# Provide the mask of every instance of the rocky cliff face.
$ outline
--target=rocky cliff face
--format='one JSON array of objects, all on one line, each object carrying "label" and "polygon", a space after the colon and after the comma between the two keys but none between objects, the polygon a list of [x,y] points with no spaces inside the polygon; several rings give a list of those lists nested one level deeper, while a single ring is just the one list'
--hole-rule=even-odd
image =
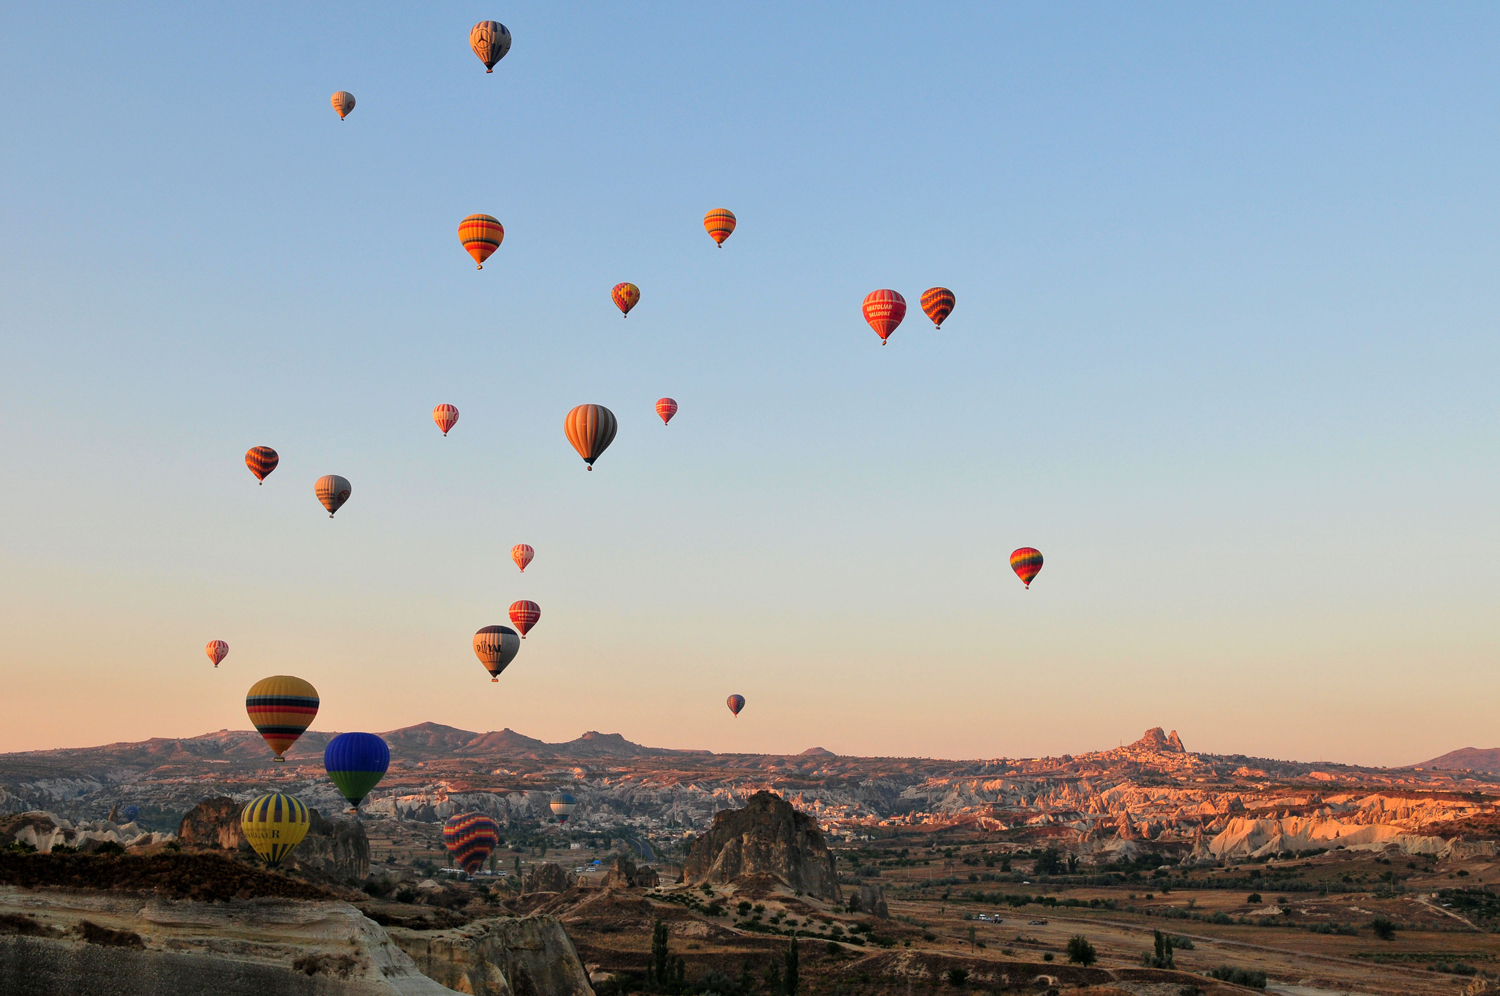
[{"label": "rocky cliff face", "polygon": [[474,996],[594,996],[588,977],[575,948],[559,922],[552,916],[485,919],[451,930],[421,931],[389,927],[390,938],[430,978],[454,990]]},{"label": "rocky cliff face", "polygon": [[789,887],[831,901],[838,901],[840,894],[833,861],[815,819],[797,811],[781,797],[769,792],[760,792],[751,797],[745,809],[721,811],[715,816],[712,828],[695,841],[683,866],[682,880],[688,884],[729,884],[742,877],[768,875]]},{"label": "rocky cliff face", "polygon": [[881,919],[889,919],[888,905],[884,893],[883,886],[873,883],[864,883],[859,886],[858,893],[850,897],[849,905],[851,912],[864,912]]},{"label": "rocky cliff face", "polygon": [[117,824],[109,820],[74,822],[46,811],[35,811],[0,819],[0,844],[15,842],[35,848],[39,853],[48,854],[56,847],[63,846],[88,853],[107,843],[115,843],[127,848],[147,846],[172,839],[172,834],[148,832],[134,823]]},{"label": "rocky cliff face", "polygon": [[523,893],[550,892],[564,892],[576,883],[576,876],[554,863],[546,862],[534,866],[526,875],[523,882]]},{"label": "rocky cliff face", "polygon": [[242,831],[240,816],[243,805],[228,797],[217,797],[201,801],[184,816],[179,825],[177,833],[180,843],[189,846],[226,849],[230,850],[249,849],[249,845]]},{"label": "rocky cliff face", "polygon": [[[308,833],[285,861],[289,866],[323,874],[342,882],[350,879],[363,880],[370,875],[370,847],[363,824],[358,819],[330,822],[312,808]],[[185,845],[195,847],[250,850],[239,823],[242,804],[229,797],[219,797],[202,801],[185,815],[179,826],[178,840]]]},{"label": "rocky cliff face", "polygon": [[607,889],[640,887],[653,888],[660,884],[657,871],[648,867],[638,867],[627,857],[621,856],[616,858],[612,866],[603,879],[602,886]]}]

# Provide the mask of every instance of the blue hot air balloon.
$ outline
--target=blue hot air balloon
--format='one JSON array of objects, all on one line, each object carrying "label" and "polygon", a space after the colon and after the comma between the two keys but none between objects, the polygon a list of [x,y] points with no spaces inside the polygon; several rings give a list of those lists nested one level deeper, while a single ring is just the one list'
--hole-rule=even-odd
[{"label": "blue hot air balloon", "polygon": [[374,734],[355,732],[338,735],[327,744],[324,757],[325,768],[330,778],[351,806],[350,812],[357,812],[358,806],[385,774],[390,762],[390,751],[383,739]]},{"label": "blue hot air balloon", "polygon": [[138,807],[132,804],[125,806],[121,812],[125,819],[126,823],[134,822],[139,813]]}]

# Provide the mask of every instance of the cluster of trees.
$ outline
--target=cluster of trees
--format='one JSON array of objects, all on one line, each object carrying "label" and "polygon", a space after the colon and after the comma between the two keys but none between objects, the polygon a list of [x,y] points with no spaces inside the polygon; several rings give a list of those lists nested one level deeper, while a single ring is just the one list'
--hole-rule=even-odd
[{"label": "cluster of trees", "polygon": [[[755,990],[749,962],[744,963],[740,978],[736,979],[721,972],[711,970],[693,984],[687,983],[685,959],[671,953],[669,930],[665,921],[657,920],[653,929],[650,961],[647,967],[645,987],[648,991],[673,996],[685,996],[692,993],[710,993],[722,996],[746,996]],[[793,939],[780,957],[772,957],[761,972],[764,991],[771,996],[796,996],[800,988],[799,950],[797,942]]]}]

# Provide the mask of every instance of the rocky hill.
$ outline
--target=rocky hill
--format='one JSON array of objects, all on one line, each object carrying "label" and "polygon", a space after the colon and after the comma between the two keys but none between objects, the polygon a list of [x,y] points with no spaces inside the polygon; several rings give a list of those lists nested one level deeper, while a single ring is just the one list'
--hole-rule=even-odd
[{"label": "rocky hill", "polygon": [[1467,746],[1413,766],[1411,770],[1438,770],[1471,771],[1493,775],[1500,774],[1500,748],[1482,749]]},{"label": "rocky hill", "polygon": [[711,828],[693,843],[682,869],[682,881],[686,884],[730,885],[754,879],[772,879],[793,890],[829,901],[839,901],[840,892],[833,860],[815,820],[798,811],[774,793],[762,791],[753,795],[742,809],[717,812]]}]

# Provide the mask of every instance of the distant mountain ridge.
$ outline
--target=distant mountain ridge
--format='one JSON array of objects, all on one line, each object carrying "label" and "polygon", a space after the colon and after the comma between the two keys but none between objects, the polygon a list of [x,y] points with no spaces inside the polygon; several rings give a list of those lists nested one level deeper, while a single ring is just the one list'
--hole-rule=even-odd
[{"label": "distant mountain ridge", "polygon": [[1468,770],[1493,774],[1500,774],[1500,748],[1483,749],[1470,747],[1465,747],[1408,767],[1415,769],[1456,770]]}]

